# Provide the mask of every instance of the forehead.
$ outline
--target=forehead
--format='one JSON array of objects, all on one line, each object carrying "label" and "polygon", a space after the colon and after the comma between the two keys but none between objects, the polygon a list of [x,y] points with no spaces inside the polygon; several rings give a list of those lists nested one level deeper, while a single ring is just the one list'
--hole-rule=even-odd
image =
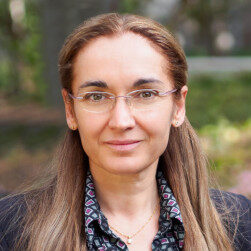
[{"label": "forehead", "polygon": [[122,35],[110,37],[101,37],[96,39],[80,50],[75,60],[73,72],[74,79],[73,83],[76,88],[81,85],[81,83],[85,81],[100,80],[105,81],[112,88],[130,86],[133,82],[139,78],[155,78],[167,83],[171,83],[164,69],[165,69],[166,61],[163,55],[155,48],[151,44],[146,38],[133,33],[126,33]]}]

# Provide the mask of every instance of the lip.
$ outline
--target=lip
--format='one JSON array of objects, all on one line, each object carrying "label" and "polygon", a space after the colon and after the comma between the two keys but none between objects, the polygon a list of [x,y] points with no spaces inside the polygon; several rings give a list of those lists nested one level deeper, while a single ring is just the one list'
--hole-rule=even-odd
[{"label": "lip", "polygon": [[131,150],[135,148],[140,144],[141,140],[122,140],[124,141],[118,140],[112,140],[104,142],[111,148],[118,151],[126,151]]}]

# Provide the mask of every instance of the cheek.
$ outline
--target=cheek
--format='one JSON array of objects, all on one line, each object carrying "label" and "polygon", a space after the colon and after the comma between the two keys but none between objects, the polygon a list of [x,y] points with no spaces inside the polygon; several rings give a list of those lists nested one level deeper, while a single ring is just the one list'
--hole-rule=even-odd
[{"label": "cheek", "polygon": [[149,137],[149,140],[155,140],[156,144],[161,142],[165,144],[168,140],[170,128],[172,120],[172,114],[169,110],[159,109],[159,111],[157,112],[147,112],[143,113],[139,116],[138,117],[141,122],[142,127],[144,127]]},{"label": "cheek", "polygon": [[79,132],[81,139],[82,145],[84,150],[87,154],[94,151],[99,141],[100,136],[103,129],[104,123],[102,123],[102,117],[98,115],[88,113],[81,111],[80,112],[76,111],[76,115],[78,126]]}]

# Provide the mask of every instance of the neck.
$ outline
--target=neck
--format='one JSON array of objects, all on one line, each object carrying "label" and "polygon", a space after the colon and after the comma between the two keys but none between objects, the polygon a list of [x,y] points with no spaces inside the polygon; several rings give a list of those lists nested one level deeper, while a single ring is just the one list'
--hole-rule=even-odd
[{"label": "neck", "polygon": [[142,219],[142,220],[151,215],[157,203],[159,203],[159,198],[156,178],[157,162],[152,164],[152,165],[138,173],[128,174],[115,174],[97,166],[90,162],[90,170],[92,174],[95,187],[96,197],[104,214],[109,217],[124,219]]}]

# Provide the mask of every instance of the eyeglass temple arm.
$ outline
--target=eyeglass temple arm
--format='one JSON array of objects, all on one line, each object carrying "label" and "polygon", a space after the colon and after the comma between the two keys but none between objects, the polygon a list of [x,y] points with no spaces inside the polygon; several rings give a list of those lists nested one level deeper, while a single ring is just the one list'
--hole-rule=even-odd
[{"label": "eyeglass temple arm", "polygon": [[68,91],[68,95],[73,99],[79,99],[79,100],[83,98],[81,97],[76,97],[70,93]]},{"label": "eyeglass temple arm", "polygon": [[177,91],[179,89],[175,89],[162,93],[159,94],[160,96],[164,96],[170,93],[173,93]]}]

